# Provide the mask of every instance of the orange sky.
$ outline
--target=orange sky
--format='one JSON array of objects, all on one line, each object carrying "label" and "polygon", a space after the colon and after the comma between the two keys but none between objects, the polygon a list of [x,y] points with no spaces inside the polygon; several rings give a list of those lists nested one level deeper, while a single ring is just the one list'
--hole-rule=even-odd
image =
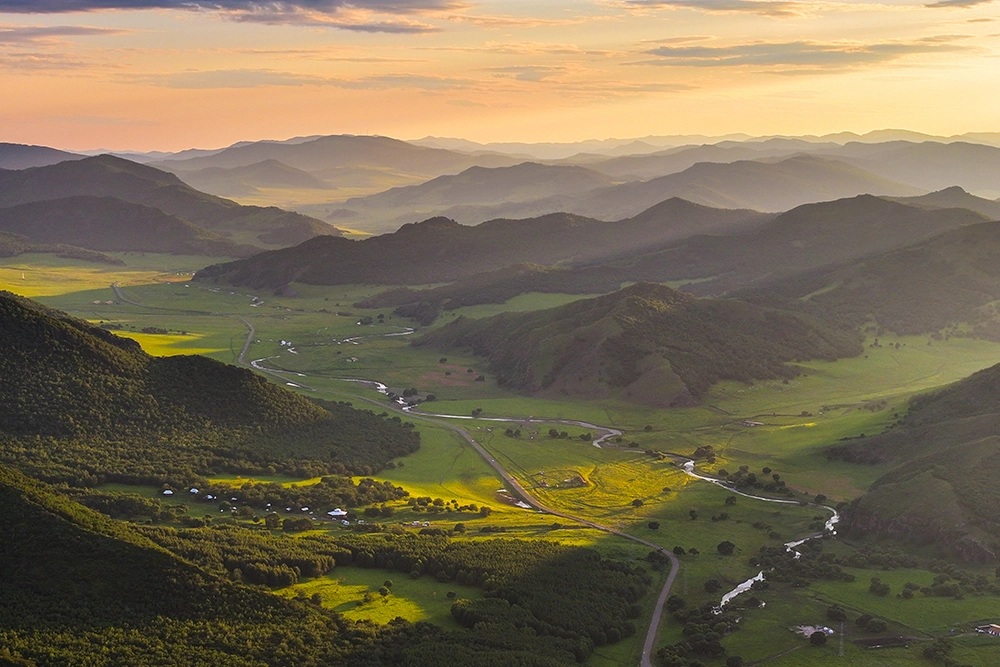
[{"label": "orange sky", "polygon": [[216,0],[200,10],[178,0],[0,0],[0,140],[81,149],[175,150],[190,147],[218,147],[240,140],[340,133],[381,134],[398,137],[458,136],[480,141],[556,141],[682,133],[817,134],[893,127],[947,135],[971,131],[1000,131],[1000,3],[988,0],[945,0],[939,3],[770,0],[636,0],[463,2],[448,0],[297,0],[275,3]]}]

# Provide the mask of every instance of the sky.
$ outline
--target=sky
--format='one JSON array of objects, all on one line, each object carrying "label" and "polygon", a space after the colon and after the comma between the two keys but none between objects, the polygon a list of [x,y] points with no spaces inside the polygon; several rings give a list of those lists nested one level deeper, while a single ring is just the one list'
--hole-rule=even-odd
[{"label": "sky", "polygon": [[551,1],[375,0],[0,0],[0,141],[49,145],[68,149],[161,150],[220,147],[239,141],[323,134],[377,134],[406,139],[434,136],[490,141],[574,141],[596,138],[689,134],[797,135],[899,128],[946,136],[973,131],[1000,131],[1000,0],[555,0]]}]

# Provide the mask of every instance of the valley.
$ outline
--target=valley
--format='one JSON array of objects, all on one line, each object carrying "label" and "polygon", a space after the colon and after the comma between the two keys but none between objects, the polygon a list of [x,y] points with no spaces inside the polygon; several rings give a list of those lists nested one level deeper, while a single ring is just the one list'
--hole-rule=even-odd
[{"label": "valley", "polygon": [[[600,524],[680,555],[670,593],[697,607],[759,571],[748,560],[754,553],[816,532],[817,508],[809,506],[819,493],[836,503],[860,496],[889,467],[828,460],[827,449],[847,438],[879,434],[896,420],[911,396],[956,381],[1000,361],[1000,344],[968,338],[941,340],[888,334],[864,340],[864,354],[840,360],[797,362],[798,376],[751,382],[724,381],[711,385],[697,406],[660,409],[613,396],[590,401],[525,396],[498,385],[485,360],[458,350],[443,353],[409,344],[411,338],[444,328],[457,318],[489,316],[480,305],[447,311],[432,325],[402,336],[414,323],[385,309],[354,306],[384,289],[380,286],[291,284],[292,297],[190,281],[193,272],[210,258],[119,255],[126,266],[79,272],[70,260],[46,260],[47,268],[21,256],[0,263],[1,288],[19,291],[136,340],[154,354],[200,354],[238,364],[245,341],[250,343],[245,357],[272,380],[304,395],[394,411],[395,407],[377,389],[344,379],[377,380],[399,395],[412,386],[424,404],[404,414],[421,432],[421,448],[373,476],[420,497],[454,499],[458,505],[489,506],[488,516],[450,510],[431,515],[394,500],[393,524],[428,523],[432,527],[466,526],[453,540],[480,540],[496,535],[595,548],[606,557],[646,563],[650,548],[569,518]],[[838,664],[868,650],[851,643],[868,635],[851,629],[842,650],[833,640],[818,654],[787,629],[791,624],[827,624],[827,607],[833,604],[885,619],[891,631],[926,642],[956,626],[966,628],[992,616],[989,597],[914,599],[914,612],[866,593],[872,575],[886,580],[895,594],[911,579],[924,586],[937,574],[926,569],[935,557],[931,549],[913,566],[888,572],[846,565],[856,584],[820,579],[789,587],[782,574],[768,589],[748,594],[765,599],[767,606],[746,610],[742,628],[722,641],[728,653],[754,662],[789,652],[772,664]],[[686,475],[679,465],[700,452],[696,469],[713,477],[739,469],[775,471],[797,502],[783,507],[740,496]],[[588,665],[638,663],[649,620],[666,579],[659,573],[643,601],[636,635],[594,650]],[[320,593],[325,603],[344,611],[378,582],[346,569],[327,583],[314,578],[286,589],[289,595]],[[432,586],[401,592],[392,609],[412,621],[430,619],[449,627],[435,601],[449,589]],[[849,535],[823,541],[823,552],[847,563],[859,563],[868,543]],[[580,299],[580,295],[525,294],[498,309],[535,311]],[[682,626],[665,613],[654,647],[682,641]],[[994,649],[973,636],[957,642],[956,654],[975,660]],[[349,617],[388,620],[377,599],[350,612]],[[584,422],[622,432],[595,448],[593,429],[565,422]],[[157,488],[118,485],[105,488],[163,501]],[[516,507],[519,488],[558,516]],[[517,483],[507,484],[466,439],[471,439]],[[880,665],[910,664],[908,654],[879,653]],[[737,545],[734,557],[715,553],[721,539]],[[269,478],[293,486],[317,483],[318,479]],[[992,575],[992,569],[972,565],[971,576]],[[722,590],[710,594],[704,583],[717,580]],[[423,412],[461,416],[461,420],[424,416]],[[314,533],[340,532],[319,523]],[[213,514],[196,503],[187,512]],[[244,477],[269,482],[267,474]]]}]

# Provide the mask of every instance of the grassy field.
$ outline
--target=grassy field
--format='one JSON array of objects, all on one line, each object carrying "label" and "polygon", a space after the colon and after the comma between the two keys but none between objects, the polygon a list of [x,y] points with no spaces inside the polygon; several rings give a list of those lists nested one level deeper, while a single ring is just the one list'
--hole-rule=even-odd
[{"label": "grassy field", "polygon": [[[954,381],[1000,361],[1000,344],[957,338],[928,345],[927,338],[885,336],[858,359],[800,364],[804,374],[788,382],[722,383],[713,388],[699,407],[659,410],[618,401],[564,402],[515,395],[497,386],[481,359],[448,353],[446,362],[433,350],[409,347],[410,336],[385,336],[412,325],[387,309],[362,311],[352,304],[385,288],[381,286],[294,286],[296,297],[190,283],[191,272],[217,259],[120,254],[127,267],[109,267],[37,255],[0,259],[0,286],[93,321],[111,323],[154,354],[204,354],[233,363],[247,335],[244,317],[257,329],[247,359],[267,358],[268,366],[302,375],[267,376],[277,382],[295,381],[303,393],[381,411],[387,399],[366,385],[343,381],[346,377],[380,380],[398,392],[411,387],[438,397],[427,410],[463,416],[481,408],[483,417],[540,417],[581,420],[622,429],[624,443],[636,442],[638,451],[599,449],[577,437],[585,428],[553,424],[571,439],[548,439],[548,425],[522,424],[519,440],[503,435],[508,425],[480,420],[460,422],[534,495],[551,507],[614,526],[666,547],[697,548],[699,555],[685,555],[675,590],[692,604],[715,603],[721,595],[704,593],[704,581],[716,577],[728,588],[756,573],[747,558],[759,549],[808,534],[822,511],[814,507],[780,506],[744,498],[726,506],[727,491],[689,477],[665,460],[643,454],[645,448],[689,456],[698,446],[713,445],[718,460],[702,470],[771,467],[791,488],[841,501],[856,497],[884,470],[825,460],[824,449],[843,438],[879,432],[898,417],[910,396]],[[866,592],[872,572],[858,570],[855,583],[818,582],[804,589],[773,591],[766,607],[748,614],[739,631],[724,641],[730,652],[757,661],[791,650],[768,665],[920,665],[919,647],[869,651],[846,642],[842,658],[837,641],[816,649],[790,631],[792,624],[823,622],[828,604],[838,602],[856,614],[867,611],[889,619],[897,630],[929,637],[1000,613],[994,597],[896,599],[894,594],[908,579],[926,585],[932,573],[903,570],[876,574],[892,585],[893,595],[880,599]],[[545,539],[594,547],[606,556],[636,561],[644,558],[648,548],[508,504],[499,477],[461,437],[441,424],[411,415],[422,435],[422,449],[379,475],[417,495],[492,507],[490,517],[455,512],[428,516],[399,501],[394,522],[426,521],[446,529],[461,521],[470,529],[463,539],[494,537],[482,527],[502,528],[510,538]],[[451,624],[445,593],[451,589],[466,597],[478,594],[428,580],[411,580],[373,570],[345,568],[287,591],[288,595],[321,593],[324,603],[352,618],[428,620]],[[528,310],[566,303],[580,296],[526,294],[500,306],[478,306],[447,314],[437,326],[454,316],[481,317],[505,310]],[[1000,664],[1000,640],[961,638],[954,658],[975,665]],[[589,663],[602,667],[636,662],[641,636],[599,650]],[[358,607],[355,602],[393,576],[393,595]],[[734,556],[720,557],[714,547],[725,538],[738,545]],[[661,641],[680,641],[680,627],[668,620]],[[107,486],[162,499],[158,488]],[[139,306],[119,301],[109,286],[116,281]],[[191,503],[191,514],[219,514],[216,506]],[[316,481],[276,477],[257,480],[300,485]],[[643,601],[647,619],[656,595],[653,590]],[[171,330],[168,335],[140,333],[150,326]],[[752,428],[739,424],[748,418],[763,424]],[[371,325],[358,324],[365,315],[374,319]],[[219,479],[239,485],[242,477]],[[711,521],[724,511],[729,519]]]},{"label": "grassy field", "polygon": [[[414,579],[397,572],[349,567],[336,568],[327,575],[308,580],[282,590],[281,594],[292,597],[302,594],[309,597],[319,593],[324,607],[334,609],[350,620],[370,620],[383,625],[399,616],[412,622],[426,621],[448,628],[460,627],[451,617],[450,608],[453,601],[448,596],[449,591],[455,593],[456,598],[473,599],[482,598],[482,589],[451,582],[444,584],[429,576]],[[384,597],[377,593],[387,579],[392,582],[390,595]],[[364,601],[366,592],[372,594],[369,602]]]}]

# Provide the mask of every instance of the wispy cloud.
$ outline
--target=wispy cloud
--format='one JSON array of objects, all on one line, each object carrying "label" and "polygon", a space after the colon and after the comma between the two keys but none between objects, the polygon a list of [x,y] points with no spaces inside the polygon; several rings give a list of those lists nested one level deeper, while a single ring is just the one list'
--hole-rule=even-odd
[{"label": "wispy cloud", "polygon": [[924,6],[931,8],[960,8],[971,7],[991,3],[995,0],[937,0],[939,1],[927,4]]},{"label": "wispy cloud", "polygon": [[327,84],[332,80],[292,73],[262,69],[229,69],[231,70],[187,71],[138,77],[141,81],[170,88],[188,89],[257,88],[271,86],[293,86]]},{"label": "wispy cloud", "polygon": [[777,17],[798,16],[816,8],[815,3],[792,0],[623,0],[622,6],[632,9],[687,9],[713,13],[746,13]]},{"label": "wispy cloud", "polygon": [[643,52],[656,58],[640,63],[663,66],[718,67],[755,66],[766,68],[795,67],[799,71],[834,70],[888,62],[916,54],[943,53],[965,51],[968,47],[959,42],[967,37],[945,35],[914,40],[865,44],[849,42],[828,43],[809,41],[784,42],[780,43],[756,42],[724,46],[662,46]]},{"label": "wispy cloud", "polygon": [[125,34],[131,31],[87,26],[31,26],[4,24],[0,24],[0,44],[16,44],[51,41],[69,37],[112,35]]},{"label": "wispy cloud", "polygon": [[426,33],[441,30],[435,26],[413,17],[463,9],[467,4],[457,0],[176,0],[0,0],[0,13],[46,14],[111,10],[135,10],[164,9],[212,11],[238,21],[278,24],[313,25],[360,32],[397,33]]},{"label": "wispy cloud", "polygon": [[546,80],[552,77],[566,72],[566,68],[558,66],[530,66],[510,66],[485,68],[485,71],[491,72],[498,76],[511,78],[521,81],[537,82]]}]

